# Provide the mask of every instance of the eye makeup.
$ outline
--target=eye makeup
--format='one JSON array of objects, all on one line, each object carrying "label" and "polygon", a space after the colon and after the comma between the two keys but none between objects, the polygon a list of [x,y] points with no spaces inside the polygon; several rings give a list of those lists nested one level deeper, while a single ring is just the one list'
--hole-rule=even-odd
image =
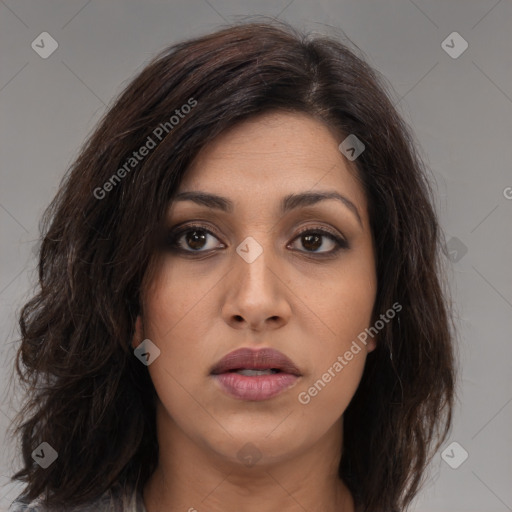
[{"label": "eye makeup", "polygon": [[[212,226],[196,222],[166,229],[165,244],[167,249],[180,254],[192,256],[210,254],[226,248],[226,245],[222,242],[222,238]],[[293,250],[320,258],[331,257],[343,249],[350,249],[350,244],[345,238],[336,233],[336,230],[332,230],[323,226],[305,226],[300,229],[291,240],[292,243],[298,240],[302,240],[302,246],[306,249],[291,249]],[[220,241],[219,245],[204,249],[204,245],[209,246],[211,238]],[[326,245],[325,240],[328,240],[334,248],[326,250],[317,250]],[[316,246],[312,250],[308,250],[307,246],[312,243]],[[190,246],[196,242],[200,245],[195,249]],[[291,245],[290,243],[287,245],[287,249]],[[320,240],[320,244],[316,243]]]}]

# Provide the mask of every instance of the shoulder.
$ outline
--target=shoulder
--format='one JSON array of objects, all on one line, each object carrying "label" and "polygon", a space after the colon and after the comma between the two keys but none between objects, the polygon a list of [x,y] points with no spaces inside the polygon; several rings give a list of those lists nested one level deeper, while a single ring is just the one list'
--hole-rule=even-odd
[{"label": "shoulder", "polygon": [[[106,491],[99,497],[91,501],[72,508],[66,508],[66,512],[145,512],[141,499],[135,490],[124,490],[118,486],[114,486]],[[7,512],[62,512],[61,510],[45,507],[41,496],[31,501],[26,500],[21,494],[11,504]]]}]

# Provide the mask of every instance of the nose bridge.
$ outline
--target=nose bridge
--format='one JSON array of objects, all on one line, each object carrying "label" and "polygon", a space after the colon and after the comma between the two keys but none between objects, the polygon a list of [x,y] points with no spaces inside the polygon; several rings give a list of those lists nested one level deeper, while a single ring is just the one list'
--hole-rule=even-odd
[{"label": "nose bridge", "polygon": [[[276,325],[288,320],[290,309],[282,288],[279,283],[280,279],[275,264],[275,259],[272,254],[271,243],[266,241],[265,246],[257,240],[255,235],[246,237],[236,248],[236,254],[234,254],[233,271],[230,281],[230,289],[226,295],[223,308],[223,313],[227,322],[233,325],[239,325],[241,319],[249,324],[254,328],[263,328],[267,319],[279,320]],[[265,241],[270,239],[266,236]],[[263,234],[260,239],[264,238]]]},{"label": "nose bridge", "polygon": [[[270,254],[271,250],[268,242],[265,246],[252,236],[247,236],[236,248],[237,257],[235,265],[236,271],[240,284],[240,289],[247,288],[259,288],[258,292],[265,292],[264,288],[270,285],[268,273],[274,275],[269,268],[269,264],[271,259]],[[263,240],[261,235],[258,239]]]}]

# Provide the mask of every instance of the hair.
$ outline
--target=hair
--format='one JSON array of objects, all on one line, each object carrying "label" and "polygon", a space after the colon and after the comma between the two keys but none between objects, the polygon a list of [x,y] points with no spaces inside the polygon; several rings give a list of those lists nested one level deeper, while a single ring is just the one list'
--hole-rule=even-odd
[{"label": "hair", "polygon": [[[249,118],[268,112],[295,112],[308,114],[345,137],[354,133],[366,148],[352,164],[368,198],[368,212],[376,252],[377,294],[372,315],[375,321],[397,301],[402,307],[400,316],[380,330],[376,349],[368,355],[361,382],[344,415],[344,438],[339,474],[353,494],[356,505],[365,511],[399,511],[407,508],[423,484],[427,466],[451,429],[455,390],[454,327],[442,265],[440,229],[426,167],[408,126],[394,107],[386,80],[343,42],[327,35],[303,33],[283,22],[255,21],[225,26],[215,32],[169,46],[149,62],[120,94],[88,139],[64,177],[56,195],[41,219],[37,293],[22,307],[19,316],[21,342],[16,355],[16,371],[27,395],[15,421],[24,465],[12,478],[26,482],[25,495],[29,500],[44,495],[45,503],[55,507],[82,504],[117,484],[142,488],[158,464],[155,412],[156,392],[146,367],[136,359],[131,345],[136,317],[141,311],[141,293],[152,266],[157,231],[185,172],[199,151],[224,131]],[[58,453],[58,462],[43,470],[30,456],[41,442],[48,442]],[[145,158],[135,161],[132,154],[150,139],[157,143]]]}]

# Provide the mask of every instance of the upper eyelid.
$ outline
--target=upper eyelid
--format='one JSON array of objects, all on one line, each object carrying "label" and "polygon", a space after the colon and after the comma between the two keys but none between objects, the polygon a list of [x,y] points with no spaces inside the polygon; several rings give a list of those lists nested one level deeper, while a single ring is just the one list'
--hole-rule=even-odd
[{"label": "upper eyelid", "polygon": [[217,238],[221,236],[212,228],[207,226],[200,223],[196,223],[182,225],[173,228],[169,228],[168,232],[173,235],[174,239],[190,230],[196,229],[200,229],[205,231]]},{"label": "upper eyelid", "polygon": [[[195,228],[195,229],[199,228],[219,238],[221,235],[217,233],[216,229],[202,223],[202,221],[190,222],[190,224],[186,222],[181,223],[176,226],[167,228],[167,232],[171,233],[175,236],[180,235],[184,232]],[[302,226],[299,230],[299,235],[310,230],[324,231],[332,236],[339,237],[345,240],[348,238],[339,230],[333,227],[329,227],[317,225],[311,226]]]}]

